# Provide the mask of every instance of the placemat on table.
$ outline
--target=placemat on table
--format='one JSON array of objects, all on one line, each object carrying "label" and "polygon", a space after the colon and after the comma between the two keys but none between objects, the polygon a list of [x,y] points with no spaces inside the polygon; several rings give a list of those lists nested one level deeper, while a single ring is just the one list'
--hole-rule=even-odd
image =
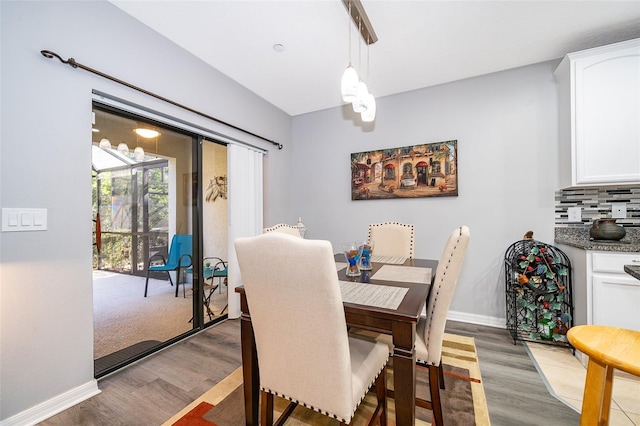
[{"label": "placemat on table", "polygon": [[386,256],[376,255],[372,255],[371,260],[373,262],[377,263],[396,264],[400,265],[404,263],[405,262],[407,258],[403,257]]},{"label": "placemat on table", "polygon": [[371,277],[371,279],[391,281],[418,283],[428,284],[431,283],[431,268],[414,267],[408,266],[384,265]]},{"label": "placemat on table", "polygon": [[372,306],[389,309],[397,309],[408,291],[408,288],[395,287],[347,281],[339,281],[343,302]]}]

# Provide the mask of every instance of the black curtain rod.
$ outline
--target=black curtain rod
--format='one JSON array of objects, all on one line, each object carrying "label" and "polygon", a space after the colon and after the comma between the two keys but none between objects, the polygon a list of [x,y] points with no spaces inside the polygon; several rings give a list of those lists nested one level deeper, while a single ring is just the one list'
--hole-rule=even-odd
[{"label": "black curtain rod", "polygon": [[188,111],[216,122],[240,131],[268,142],[278,147],[278,149],[282,149],[283,145],[279,143],[261,136],[254,133],[208,115],[178,103],[121,80],[109,75],[76,62],[74,58],[71,57],[65,61],[57,53],[47,50],[41,50],[40,53],[47,58],[56,58],[64,64],[68,64],[73,68],[80,68],[87,71],[130,88]]}]

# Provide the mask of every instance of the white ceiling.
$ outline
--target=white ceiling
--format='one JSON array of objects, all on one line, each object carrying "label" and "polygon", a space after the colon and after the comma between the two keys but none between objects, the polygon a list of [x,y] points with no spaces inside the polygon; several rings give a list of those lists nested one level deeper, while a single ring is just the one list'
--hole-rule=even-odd
[{"label": "white ceiling", "polygon": [[[367,47],[362,43],[361,67],[359,64],[359,36],[355,27],[351,26],[352,62],[376,98],[484,74],[559,58],[570,52],[640,37],[640,1],[499,1],[361,0],[379,40],[369,48],[369,75],[367,79]],[[115,5],[292,116],[343,105],[340,95],[340,78],[349,61],[349,17],[342,0],[277,0],[123,1],[111,0]],[[274,52],[273,44],[284,44],[284,52]]]}]

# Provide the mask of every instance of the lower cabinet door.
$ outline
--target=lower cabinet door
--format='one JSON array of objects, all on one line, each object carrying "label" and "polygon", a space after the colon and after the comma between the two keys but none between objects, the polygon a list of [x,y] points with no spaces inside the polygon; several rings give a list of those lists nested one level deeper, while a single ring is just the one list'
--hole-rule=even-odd
[{"label": "lower cabinet door", "polygon": [[612,326],[640,331],[640,281],[630,276],[626,276],[618,274],[602,274],[594,273],[593,277],[592,308],[592,314],[593,324]]}]

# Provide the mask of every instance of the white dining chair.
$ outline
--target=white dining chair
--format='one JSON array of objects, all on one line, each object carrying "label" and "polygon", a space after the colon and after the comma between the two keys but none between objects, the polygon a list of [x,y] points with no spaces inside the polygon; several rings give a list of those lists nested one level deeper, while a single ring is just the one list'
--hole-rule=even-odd
[{"label": "white dining chair", "polygon": [[369,241],[374,243],[374,248],[373,252],[374,256],[409,258],[413,258],[414,254],[414,224],[404,224],[396,222],[384,222],[369,225],[368,234]]},{"label": "white dining chair", "polygon": [[331,243],[327,241],[303,239],[277,232],[269,232],[253,237],[238,238],[234,242],[255,338],[261,393],[261,424],[271,425],[273,421],[273,395],[292,401],[282,414],[289,415],[298,404],[338,420],[342,424],[349,424],[370,387],[375,384],[378,403],[371,420],[386,425],[386,384],[385,369],[389,356],[388,346],[381,342],[349,336]]},{"label": "white dining chair", "polygon": [[282,223],[263,229],[263,233],[274,232],[280,232],[299,237],[302,237],[297,226]]},{"label": "white dining chair", "polygon": [[440,397],[440,389],[443,384],[442,359],[442,348],[447,317],[450,306],[469,243],[470,233],[468,226],[461,226],[453,231],[450,235],[442,253],[437,269],[435,279],[430,290],[426,311],[426,317],[421,317],[417,324],[416,337],[416,364],[428,368],[429,378],[430,401],[418,398],[416,400],[416,405],[433,411],[434,425],[443,425],[443,416]]},{"label": "white dining chair", "polygon": [[[426,308],[426,317],[421,317],[417,323],[415,344],[416,356],[416,365],[428,368],[430,400],[416,397],[416,406],[431,410],[433,414],[433,425],[443,426],[443,415],[440,396],[440,388],[444,386],[442,364],[442,349],[446,322],[450,304],[454,293],[470,239],[470,232],[467,226],[458,227],[450,234],[441,254],[433,284],[430,290]],[[357,329],[351,333],[360,337],[370,338],[387,343],[389,352],[393,353],[393,344],[390,336]],[[389,390],[388,394],[393,395],[393,391]]]}]

